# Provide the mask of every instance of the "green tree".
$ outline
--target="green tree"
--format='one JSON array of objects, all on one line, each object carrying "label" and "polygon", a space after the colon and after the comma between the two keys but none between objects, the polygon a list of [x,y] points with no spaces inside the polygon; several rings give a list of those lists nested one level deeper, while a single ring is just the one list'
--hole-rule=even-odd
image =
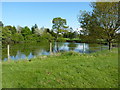
[{"label": "green tree", "polygon": [[11,40],[15,42],[13,43],[18,43],[24,41],[24,37],[20,34],[18,33],[14,33],[13,35],[12,33]]},{"label": "green tree", "polygon": [[52,21],[53,24],[52,28],[57,34],[56,38],[58,39],[58,36],[61,31],[62,27],[63,29],[64,27],[65,26],[67,22],[66,23],[66,19],[62,19],[61,17],[56,17],[58,18],[54,18]]},{"label": "green tree", "polygon": [[109,46],[109,51],[111,48],[111,44],[112,40],[114,40],[116,36],[116,29],[117,29],[119,25],[118,24],[118,2],[93,2],[95,3],[91,3],[91,5],[93,9],[93,11],[91,12],[82,12],[81,16],[79,16],[79,20],[81,24],[81,28],[82,27],[84,32],[91,37],[89,38],[91,39],[104,39],[108,42]]},{"label": "green tree", "polygon": [[3,27],[4,26],[1,20],[0,22],[0,27]]},{"label": "green tree", "polygon": [[36,23],[33,27],[32,25],[31,31],[32,29],[32,34],[35,34],[35,29],[39,28],[38,27]]},{"label": "green tree", "polygon": [[75,32],[69,32],[68,35],[69,38],[71,39],[75,38]]},{"label": "green tree", "polygon": [[12,31],[12,34],[15,34],[17,31],[15,26],[13,26],[12,29],[11,33]]},{"label": "green tree", "polygon": [[11,41],[12,32],[11,31],[11,26],[6,26],[2,28],[2,39],[3,43],[10,43]]},{"label": "green tree", "polygon": [[27,40],[30,38],[27,38],[27,36],[32,34],[32,33],[29,28],[29,27],[26,26],[22,29],[21,33],[24,37],[26,41]]},{"label": "green tree", "polygon": [[34,34],[35,33],[35,29],[33,25],[31,29],[32,30],[32,34]]},{"label": "green tree", "polygon": [[3,24],[1,20],[0,23],[0,46],[2,43],[1,44],[2,39],[2,29],[4,25]]}]

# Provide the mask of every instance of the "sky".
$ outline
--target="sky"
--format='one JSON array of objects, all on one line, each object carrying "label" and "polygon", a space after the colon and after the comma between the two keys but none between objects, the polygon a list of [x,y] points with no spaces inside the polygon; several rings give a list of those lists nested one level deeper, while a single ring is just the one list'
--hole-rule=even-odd
[{"label": "sky", "polygon": [[23,26],[21,27],[27,26],[31,28],[34,24],[37,24],[39,28],[43,27],[51,29],[53,24],[52,23],[53,18],[60,17],[67,20],[67,25],[71,27],[75,30],[75,29],[80,27],[77,17],[79,14],[80,10],[92,11],[92,8],[90,6],[90,2],[2,2],[2,21],[6,27],[6,25],[19,26],[17,25]]}]

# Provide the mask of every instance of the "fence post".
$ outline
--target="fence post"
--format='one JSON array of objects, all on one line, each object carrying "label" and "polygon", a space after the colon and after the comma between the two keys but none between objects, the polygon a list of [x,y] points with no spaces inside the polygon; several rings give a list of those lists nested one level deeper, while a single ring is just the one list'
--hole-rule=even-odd
[{"label": "fence post", "polygon": [[52,54],[52,43],[50,41],[50,54]]},{"label": "fence post", "polygon": [[10,60],[10,56],[9,49],[9,44],[7,45],[8,57],[8,62]]}]

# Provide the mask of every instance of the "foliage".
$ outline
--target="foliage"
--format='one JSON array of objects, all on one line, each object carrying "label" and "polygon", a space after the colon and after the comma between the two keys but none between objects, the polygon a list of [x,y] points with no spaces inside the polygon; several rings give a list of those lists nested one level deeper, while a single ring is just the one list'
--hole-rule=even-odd
[{"label": "foliage", "polygon": [[52,29],[57,33],[57,37],[55,38],[58,38],[58,34],[60,34],[61,33],[63,28],[65,27],[66,29],[65,25],[67,24],[66,19],[62,19],[61,17],[56,17],[58,18],[54,18],[52,21],[53,24]]},{"label": "foliage", "polygon": [[3,27],[3,24],[1,20],[0,23],[0,27]]},{"label": "foliage", "polygon": [[65,42],[67,40],[65,38],[59,37],[57,40],[57,42]]},{"label": "foliage", "polygon": [[[39,29],[37,25],[36,27],[38,28],[33,28],[36,26],[33,26],[30,30],[29,27],[25,26],[25,27],[18,26],[17,28],[14,26],[4,26],[3,29],[3,33],[1,33],[2,35],[2,42],[5,43],[13,43],[28,42],[40,42],[46,40],[44,41],[48,41],[51,42],[57,40],[55,41],[60,41],[60,42],[62,41],[71,40],[75,39],[79,37],[77,33],[76,32],[76,31],[71,30],[73,31],[70,31],[61,29],[59,30],[60,34],[56,35],[58,34],[56,33],[52,30],[51,30],[48,28],[43,28],[45,27],[40,28]],[[76,40],[79,40],[77,41],[81,40],[82,42],[91,41],[95,40],[96,39],[91,40],[90,41],[88,36],[80,35],[80,38]],[[60,38],[55,38],[58,36]]]},{"label": "foliage", "polygon": [[8,42],[8,44],[11,40],[12,33],[11,32],[11,26],[6,27],[8,26],[4,27],[3,26],[2,33],[2,41],[3,39],[5,43]]},{"label": "foliage", "polygon": [[12,40],[17,43],[21,41],[24,41],[24,37],[20,34],[18,33],[16,33],[11,36],[11,40]]},{"label": "foliage", "polygon": [[83,33],[84,35],[88,35],[90,37],[88,38],[93,40],[96,39],[106,39],[109,44],[109,49],[110,49],[112,40],[116,38],[116,29],[117,29],[119,25],[118,24],[118,2],[93,2],[95,3],[91,3],[91,5],[93,9],[93,10],[94,11],[90,12],[83,11],[79,17],[79,21],[81,24],[82,29],[83,27]]},{"label": "foliage", "polygon": [[53,35],[49,34],[51,33],[45,32],[42,34],[42,38],[43,38],[49,41],[50,42],[52,42],[55,38],[51,36]]},{"label": "foliage", "polygon": [[24,37],[27,35],[28,35],[32,34],[30,30],[26,25],[22,30],[21,33]]},{"label": "foliage", "polygon": [[62,19],[61,17],[56,17],[58,18],[54,18],[52,21],[53,25],[51,30],[48,28],[43,28],[45,27],[39,28],[37,24],[33,25],[30,29],[28,26],[23,27],[19,26],[15,27],[16,26],[4,26],[1,21],[0,23],[3,28],[2,39],[3,44],[4,43],[13,43],[28,42],[32,42],[30,41],[35,42],[33,41],[38,42],[40,42],[44,40],[47,41],[51,42],[54,41],[65,41],[64,37],[65,38],[71,39],[76,38],[77,35],[75,31],[74,33],[72,27],[69,28],[69,26],[66,26],[67,22],[66,19]]},{"label": "foliage", "polygon": [[36,41],[37,42],[41,42],[43,40],[50,41],[50,42],[54,40],[54,38],[51,33],[49,29],[47,28],[43,28],[39,29],[36,23],[35,26],[33,26],[30,30],[29,27],[25,26],[25,27],[18,26],[16,30],[16,27],[14,26],[4,26],[2,32],[2,42],[5,43],[14,43],[27,42],[31,42],[32,40],[32,42]]}]

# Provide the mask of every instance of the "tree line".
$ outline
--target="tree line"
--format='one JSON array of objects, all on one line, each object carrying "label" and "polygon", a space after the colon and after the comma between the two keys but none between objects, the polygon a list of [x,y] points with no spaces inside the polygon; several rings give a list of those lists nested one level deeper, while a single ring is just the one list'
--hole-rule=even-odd
[{"label": "tree line", "polygon": [[17,26],[19,27],[11,26],[4,26],[1,21],[2,31],[2,42],[4,43],[8,43],[12,42],[15,43],[31,41],[35,41],[39,42],[43,40],[46,40],[50,42],[55,41],[62,41],[62,39],[67,38],[71,39],[75,38],[79,38],[79,40],[88,41],[95,42],[93,41],[102,42],[107,42],[109,46],[109,50],[111,47],[111,43],[116,42],[118,41],[119,33],[117,33],[120,29],[120,18],[118,17],[120,13],[120,8],[119,10],[120,3],[116,2],[93,2],[89,5],[92,7],[92,11],[91,12],[85,11],[80,11],[80,13],[78,16],[78,20],[82,29],[79,34],[77,31],[73,31],[73,30],[71,27],[67,26],[67,20],[60,17],[53,18],[52,22],[53,24],[51,31],[49,28],[38,28],[37,24],[36,24],[30,28],[26,26],[24,27]]},{"label": "tree line", "polygon": [[39,28],[37,24],[34,25],[30,28],[27,26],[24,27],[18,26],[17,27],[9,25],[8,26],[4,26],[4,25],[1,21],[0,24],[1,22],[0,26],[2,27],[2,43],[14,43],[29,42],[38,42],[45,41],[45,40],[50,42],[55,41],[62,41],[63,38],[69,38],[71,39],[76,37],[76,32],[73,32],[72,28],[68,28],[70,27],[63,25],[65,24],[64,21],[66,22],[66,19],[62,19],[61,17],[56,17],[58,18],[54,18],[52,22],[53,24],[53,28],[51,30],[48,28],[43,28],[45,27]]}]

